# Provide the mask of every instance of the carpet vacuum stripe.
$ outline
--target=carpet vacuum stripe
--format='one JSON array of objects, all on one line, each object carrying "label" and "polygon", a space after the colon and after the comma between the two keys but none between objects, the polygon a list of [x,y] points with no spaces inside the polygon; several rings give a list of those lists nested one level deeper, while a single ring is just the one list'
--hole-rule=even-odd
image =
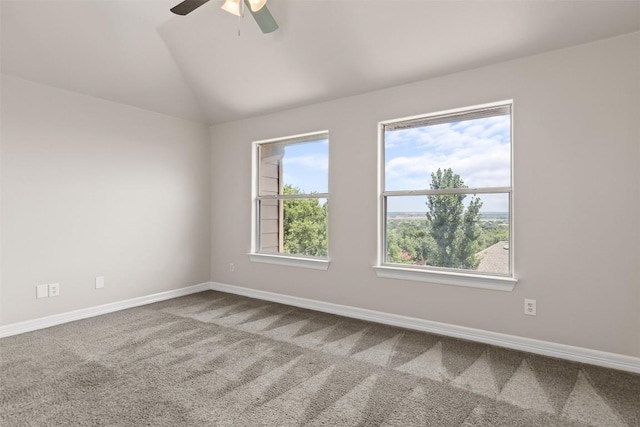
[{"label": "carpet vacuum stripe", "polygon": [[142,425],[165,426],[468,426],[565,426],[640,427],[640,375],[550,358],[457,339],[362,321],[215,291],[208,291],[0,339],[0,426],[125,426]]}]

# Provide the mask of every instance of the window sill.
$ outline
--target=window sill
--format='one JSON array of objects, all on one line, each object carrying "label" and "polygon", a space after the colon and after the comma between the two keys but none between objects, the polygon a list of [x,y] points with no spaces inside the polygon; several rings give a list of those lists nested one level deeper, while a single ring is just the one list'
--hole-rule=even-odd
[{"label": "window sill", "polygon": [[465,274],[453,272],[440,272],[388,266],[375,266],[377,277],[403,280],[420,281],[441,284],[495,290],[511,292],[518,280],[508,277],[490,276],[474,274]]},{"label": "window sill", "polygon": [[254,253],[250,253],[248,254],[250,261],[263,263],[289,266],[320,270],[327,270],[329,266],[329,260],[313,258],[307,258],[291,256],[277,255]]}]

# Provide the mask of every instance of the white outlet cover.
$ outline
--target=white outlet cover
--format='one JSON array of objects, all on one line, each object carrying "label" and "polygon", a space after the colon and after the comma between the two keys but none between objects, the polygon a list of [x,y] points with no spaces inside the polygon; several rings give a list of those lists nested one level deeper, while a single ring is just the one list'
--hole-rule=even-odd
[{"label": "white outlet cover", "polygon": [[55,297],[59,296],[60,290],[59,291],[60,288],[58,283],[53,283],[55,284],[50,284],[48,285],[49,291],[49,297]]},{"label": "white outlet cover", "polygon": [[525,299],[524,302],[524,314],[529,315],[536,316],[537,314],[536,304],[536,300],[532,299]]},{"label": "white outlet cover", "polygon": [[95,288],[98,289],[104,288],[105,285],[104,276],[97,276],[95,279]]},{"label": "white outlet cover", "polygon": [[41,285],[37,285],[36,288],[36,298],[40,299],[41,298],[46,298],[50,295],[48,295],[49,288],[47,284],[43,284]]}]

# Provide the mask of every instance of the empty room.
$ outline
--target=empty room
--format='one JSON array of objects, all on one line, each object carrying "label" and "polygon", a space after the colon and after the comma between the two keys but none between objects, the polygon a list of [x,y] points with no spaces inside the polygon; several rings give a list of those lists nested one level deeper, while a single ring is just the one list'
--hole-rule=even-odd
[{"label": "empty room", "polygon": [[535,0],[0,0],[0,426],[19,426],[510,426],[640,427],[640,1]]}]

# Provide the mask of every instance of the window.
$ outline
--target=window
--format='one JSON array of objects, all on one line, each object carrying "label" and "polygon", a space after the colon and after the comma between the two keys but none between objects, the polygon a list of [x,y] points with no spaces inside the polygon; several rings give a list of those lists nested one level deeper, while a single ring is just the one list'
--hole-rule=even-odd
[{"label": "window", "polygon": [[322,132],[255,143],[255,182],[254,197],[255,215],[254,242],[251,257],[253,261],[287,264],[323,269],[328,267],[327,223],[328,207],[328,132]]},{"label": "window", "polygon": [[511,103],[500,103],[381,123],[381,214],[380,265],[377,270],[379,276],[506,290],[511,290],[516,282],[513,278],[512,187],[512,160]]}]

